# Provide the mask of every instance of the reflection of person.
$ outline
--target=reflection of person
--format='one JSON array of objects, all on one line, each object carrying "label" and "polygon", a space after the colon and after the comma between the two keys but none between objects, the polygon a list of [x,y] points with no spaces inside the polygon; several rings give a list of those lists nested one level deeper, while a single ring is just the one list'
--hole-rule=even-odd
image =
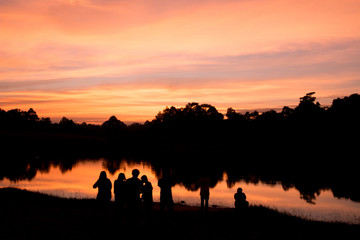
[{"label": "reflection of person", "polygon": [[201,178],[198,183],[200,187],[201,206],[201,211],[204,211],[204,207],[206,212],[207,210],[208,212],[208,204],[210,192],[209,191],[210,183],[210,179],[206,177],[202,178]]},{"label": "reflection of person", "polygon": [[171,187],[172,189],[173,184],[172,180],[171,180],[169,172],[166,170],[164,170],[163,173],[163,177],[158,181],[158,185],[160,188],[160,209],[163,213],[165,209],[167,206],[168,211],[171,212],[173,211],[173,203],[172,192]]},{"label": "reflection of person", "polygon": [[126,200],[126,178],[124,173],[120,173],[118,176],[118,179],[114,181],[114,186],[115,202],[117,207],[119,211],[122,211],[124,208]]},{"label": "reflection of person", "polygon": [[238,209],[245,208],[249,206],[249,202],[246,200],[246,196],[244,192],[243,194],[242,188],[238,188],[237,191],[238,192],[234,194],[235,204],[235,208]]},{"label": "reflection of person", "polygon": [[106,207],[109,202],[110,202],[111,198],[111,192],[112,184],[110,180],[108,179],[105,171],[102,171],[100,174],[99,178],[93,186],[93,188],[98,188],[98,192],[96,200],[97,200],[98,204],[98,210],[102,210],[104,215],[105,215]]}]

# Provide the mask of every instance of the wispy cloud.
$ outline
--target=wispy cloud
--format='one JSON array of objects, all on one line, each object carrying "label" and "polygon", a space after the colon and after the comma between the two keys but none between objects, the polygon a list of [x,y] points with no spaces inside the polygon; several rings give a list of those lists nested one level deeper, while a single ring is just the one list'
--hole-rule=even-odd
[{"label": "wispy cloud", "polygon": [[8,109],[33,107],[47,116],[59,117],[60,113],[79,119],[105,119],[110,115],[119,115],[126,120],[144,121],[150,119],[167,105],[183,105],[190,101],[207,102],[224,110],[230,106],[238,109],[259,108],[277,108],[283,105],[294,105],[302,95],[309,91],[316,91],[319,99],[327,100],[327,96],[338,96],[360,91],[359,73],[360,55],[360,2],[351,0],[320,1],[315,4],[309,0],[304,1],[280,0],[226,1],[204,0],[197,1],[125,0],[57,0],[51,1],[29,0],[0,1],[0,45],[0,107]]}]

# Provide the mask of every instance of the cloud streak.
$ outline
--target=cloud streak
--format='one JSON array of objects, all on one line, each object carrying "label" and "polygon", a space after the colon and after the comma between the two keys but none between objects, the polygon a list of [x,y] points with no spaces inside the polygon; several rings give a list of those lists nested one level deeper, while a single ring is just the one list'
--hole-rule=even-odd
[{"label": "cloud streak", "polygon": [[59,113],[78,119],[106,119],[110,115],[117,115],[125,121],[140,121],[151,120],[155,114],[167,105],[181,106],[191,101],[206,102],[224,110],[227,106],[239,109],[252,108],[277,108],[283,105],[294,105],[304,93],[315,90],[319,98],[325,99],[329,96],[343,96],[360,90],[359,74],[360,56],[360,3],[352,0],[338,1],[295,1],[290,0],[216,1],[210,0],[192,1],[128,0],[116,1],[81,0],[27,1],[0,1],[0,42],[3,47],[0,51],[0,107],[7,109],[32,107],[42,112],[44,116],[59,118]]}]

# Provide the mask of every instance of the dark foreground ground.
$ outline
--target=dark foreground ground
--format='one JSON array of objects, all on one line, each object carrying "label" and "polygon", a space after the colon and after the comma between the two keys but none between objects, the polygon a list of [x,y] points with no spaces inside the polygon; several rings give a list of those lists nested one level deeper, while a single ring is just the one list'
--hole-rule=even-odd
[{"label": "dark foreground ground", "polygon": [[210,208],[208,213],[201,213],[200,208],[181,205],[176,205],[173,215],[161,214],[158,204],[155,205],[149,221],[142,215],[132,220],[127,216],[117,215],[113,204],[109,208],[106,216],[97,216],[94,211],[96,202],[91,200],[64,199],[27,191],[3,187],[0,191],[0,239],[130,239],[269,239],[357,239],[360,234],[360,225],[351,225],[336,223],[329,223],[309,221],[286,215],[263,207],[253,206],[244,211],[239,212],[234,209]]}]

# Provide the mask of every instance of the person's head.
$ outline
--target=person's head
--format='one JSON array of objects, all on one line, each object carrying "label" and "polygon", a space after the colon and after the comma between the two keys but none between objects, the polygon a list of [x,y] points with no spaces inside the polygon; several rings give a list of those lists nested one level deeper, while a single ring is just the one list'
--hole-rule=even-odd
[{"label": "person's head", "polygon": [[119,173],[118,177],[118,181],[119,180],[123,181],[126,180],[125,174],[123,173]]},{"label": "person's head", "polygon": [[140,173],[138,169],[133,169],[132,172],[132,176],[137,178],[138,177]]},{"label": "person's head", "polygon": [[237,191],[239,193],[243,192],[242,191],[242,188],[238,188]]},{"label": "person's head", "polygon": [[148,182],[148,179],[146,175],[143,175],[141,178],[142,182]]},{"label": "person's head", "polygon": [[107,177],[107,175],[105,171],[102,171],[100,174],[99,178],[102,179],[108,178]]}]

